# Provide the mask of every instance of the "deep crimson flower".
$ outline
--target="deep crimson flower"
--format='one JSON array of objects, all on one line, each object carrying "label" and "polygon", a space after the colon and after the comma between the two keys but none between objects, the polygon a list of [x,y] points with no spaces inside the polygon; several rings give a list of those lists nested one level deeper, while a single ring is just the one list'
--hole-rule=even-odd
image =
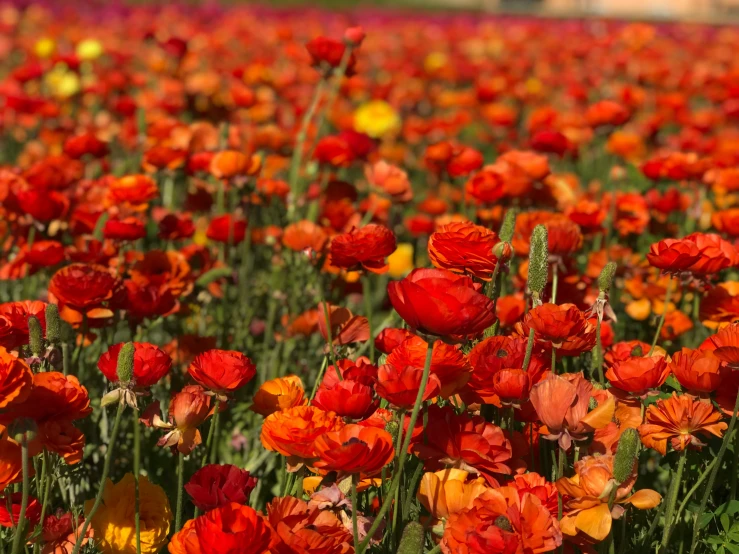
[{"label": "deep crimson flower", "polygon": [[432,335],[448,337],[460,337],[477,335],[494,323],[495,319],[492,301],[480,292],[481,286],[465,276],[458,276],[449,271],[441,269],[415,269],[402,280],[389,283],[388,292],[390,300],[394,308],[410,327]]},{"label": "deep crimson flower", "polygon": [[257,479],[248,472],[230,464],[208,464],[194,473],[184,488],[197,508],[204,512],[224,505],[233,502],[246,505],[250,495],[257,483]]},{"label": "deep crimson flower", "polygon": [[334,135],[330,135],[320,139],[315,148],[313,157],[319,164],[328,165],[335,167],[348,167],[355,159],[356,155],[349,142],[343,137]]},{"label": "deep crimson flower", "polygon": [[355,270],[363,268],[374,273],[385,273],[389,268],[386,258],[396,250],[396,239],[394,233],[384,225],[370,224],[358,229],[353,229],[347,233],[334,237],[330,245],[331,264],[336,267],[344,268],[350,270]]},{"label": "deep crimson flower", "polygon": [[[155,384],[168,373],[172,365],[172,361],[169,355],[155,345],[148,343],[134,342],[134,370],[133,385],[142,388],[147,388]],[[101,356],[98,362],[98,368],[111,383],[118,383],[117,366],[118,356],[125,343],[119,343],[109,347],[107,351]]]},{"label": "deep crimson flower", "polygon": [[164,240],[180,240],[193,237],[195,231],[195,226],[192,219],[189,215],[183,214],[169,213],[162,216],[158,223],[158,237]]},{"label": "deep crimson flower", "polygon": [[107,144],[99,139],[91,132],[88,132],[68,137],[64,144],[64,153],[74,159],[79,159],[86,155],[89,155],[96,158],[100,158],[104,156],[108,153],[108,149]]},{"label": "deep crimson flower", "polygon": [[250,381],[256,374],[256,367],[248,357],[239,352],[213,349],[196,356],[188,370],[191,377],[198,383],[209,390],[223,394],[228,394],[240,388]]},{"label": "deep crimson flower", "polygon": [[19,208],[24,213],[29,215],[39,222],[47,223],[53,220],[61,219],[69,207],[69,201],[66,196],[59,192],[40,189],[31,189],[16,193]]}]

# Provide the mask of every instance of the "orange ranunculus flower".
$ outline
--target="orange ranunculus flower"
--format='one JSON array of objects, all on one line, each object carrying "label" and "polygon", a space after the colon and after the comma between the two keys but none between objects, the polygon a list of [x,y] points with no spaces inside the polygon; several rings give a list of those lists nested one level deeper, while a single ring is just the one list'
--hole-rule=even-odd
[{"label": "orange ranunculus flower", "polygon": [[130,267],[129,272],[131,280],[139,285],[154,285],[162,289],[166,288],[176,297],[187,295],[193,289],[194,277],[191,268],[184,255],[179,252],[171,250],[167,251],[152,250],[147,252]]},{"label": "orange ranunculus flower", "polygon": [[75,464],[80,462],[83,457],[83,451],[85,444],[85,437],[82,431],[77,428],[68,419],[62,419],[58,420],[52,419],[41,422],[38,426],[38,434],[40,442],[46,449],[56,453],[64,459],[67,464]]},{"label": "orange ranunculus flower", "polygon": [[611,100],[601,100],[587,107],[586,116],[587,122],[593,127],[597,127],[607,125],[617,126],[625,123],[630,119],[631,115],[630,111],[625,106],[618,102]]},{"label": "orange ranunculus flower", "polygon": [[717,273],[726,268],[735,266],[739,261],[739,255],[733,245],[716,234],[698,233],[694,233],[687,236],[682,240],[695,244],[698,251],[698,258],[694,263],[689,266],[687,270],[695,274],[704,275],[709,275]]},{"label": "orange ranunculus flower", "polygon": [[531,239],[534,228],[540,224],[544,225],[558,218],[564,218],[564,215],[543,211],[527,211],[517,215],[515,225],[513,237],[511,243],[516,254],[523,257],[528,256]]},{"label": "orange ranunculus flower", "polygon": [[[365,357],[361,357],[354,361],[347,359],[337,360],[337,366],[328,366],[313,399],[312,404],[328,412],[334,412],[341,417],[356,420],[362,420],[370,416],[376,411],[379,401],[375,396],[373,386],[376,382],[378,369]],[[337,374],[341,373],[341,380]]]},{"label": "orange ranunculus flower", "polygon": [[472,175],[465,185],[465,194],[472,197],[480,203],[485,204],[491,204],[502,198],[505,192],[505,179],[502,171],[496,171],[499,166],[493,165],[482,167],[484,168]]},{"label": "orange ranunculus flower", "polygon": [[20,481],[22,477],[22,455],[21,446],[8,438],[5,428],[0,425],[0,493],[10,484],[15,483]]},{"label": "orange ranunculus flower", "polygon": [[672,373],[681,385],[690,392],[701,393],[710,393],[716,390],[721,382],[720,370],[721,360],[710,350],[691,349],[683,346],[682,350],[673,354],[669,366]]},{"label": "orange ranunculus flower", "polygon": [[[414,405],[422,380],[423,369],[415,366],[395,366],[384,363],[378,370],[377,382],[375,388],[378,395],[394,406],[408,409]],[[430,373],[422,398],[424,402],[440,395],[441,384],[438,377]]]},{"label": "orange ranunculus flower", "polygon": [[[14,350],[20,346],[28,344],[29,340],[28,325],[28,320],[29,316],[33,316],[37,318],[44,333],[46,329],[45,316],[46,302],[25,300],[19,301],[7,302],[0,304],[0,319],[4,318],[9,323],[11,330],[11,345],[5,347]],[[4,339],[0,337],[0,345]]]},{"label": "orange ranunculus flower", "polygon": [[584,440],[592,431],[606,426],[611,420],[615,407],[613,397],[608,398],[592,411],[588,411],[594,385],[580,373],[570,373],[563,375],[550,374],[531,388],[530,399],[543,425],[540,433],[550,440],[557,440],[562,448],[569,449],[572,440]]},{"label": "orange ranunculus flower", "polygon": [[723,328],[716,334],[706,339],[699,347],[701,351],[710,351],[727,366],[732,369],[739,369],[739,323],[734,323]]},{"label": "orange ranunculus flower", "polygon": [[586,233],[592,233],[601,230],[604,221],[606,216],[606,212],[601,204],[587,199],[581,199],[575,204],[567,208],[566,215]]},{"label": "orange ranunculus flower", "polygon": [[553,514],[557,512],[559,495],[555,483],[548,482],[545,477],[534,472],[522,474],[518,474],[514,476],[514,480],[506,485],[517,489],[520,495],[525,492],[530,493],[539,498],[544,506]]},{"label": "orange ranunculus flower", "polygon": [[495,232],[469,222],[452,222],[441,226],[430,236],[428,244],[428,252],[430,260],[436,267],[460,274],[468,274],[489,281],[498,261],[493,252],[493,248],[499,240]]},{"label": "orange ranunculus flower", "polygon": [[666,313],[664,325],[660,332],[660,338],[663,340],[674,341],[678,338],[686,333],[693,328],[693,322],[691,318],[683,312],[679,310],[671,310]]},{"label": "orange ranunculus flower", "polygon": [[0,346],[0,409],[6,408],[10,405],[23,402],[28,396],[31,391],[33,380],[33,374],[30,368],[25,361],[14,356],[7,351],[4,347]]},{"label": "orange ranunculus flower", "polygon": [[262,554],[269,551],[270,546],[274,543],[274,533],[270,525],[263,516],[250,507],[232,502],[211,510],[194,520],[195,531],[202,554],[221,554],[225,552],[243,554]]},{"label": "orange ranunculus flower", "polygon": [[[43,541],[43,545],[41,549],[41,554],[71,554],[84,525],[84,520],[74,516],[71,511],[57,515],[47,515],[42,523],[41,538]],[[86,537],[81,541],[82,546],[86,545],[90,539],[95,535],[92,526],[89,526],[86,532]]]},{"label": "orange ranunculus flower", "polygon": [[481,286],[466,276],[459,276],[449,271],[441,269],[419,269],[414,270],[402,280],[389,283],[388,294],[393,307],[413,330],[419,330],[425,333],[449,338],[473,336],[477,335],[492,325],[495,319],[492,301],[480,292]]},{"label": "orange ranunculus flower", "polygon": [[389,196],[396,202],[407,202],[412,199],[413,193],[407,173],[399,167],[389,164],[381,159],[373,164],[365,167],[365,175],[370,185],[381,191]]},{"label": "orange ranunculus flower", "polygon": [[648,447],[653,448],[665,456],[668,439],[674,450],[681,451],[689,447],[699,450],[705,445],[699,439],[697,434],[711,434],[720,438],[723,431],[727,429],[727,424],[721,421],[723,415],[710,404],[694,399],[688,395],[677,396],[674,392],[671,397],[649,406],[646,412],[645,423],[638,428],[643,444]]},{"label": "orange ranunculus flower", "polygon": [[315,442],[318,437],[327,432],[338,430],[345,425],[343,421],[332,412],[325,412],[317,407],[309,406],[297,406],[287,410],[274,412],[265,418],[261,432],[262,445],[268,450],[277,452],[300,463],[305,460],[312,460],[316,457]]},{"label": "orange ranunculus flower", "polygon": [[211,159],[209,171],[214,177],[219,178],[228,179],[240,175],[244,175],[248,174],[248,170],[250,163],[250,157],[241,152],[230,150],[225,150],[216,153]]},{"label": "orange ranunculus flower", "polygon": [[201,554],[200,545],[195,527],[195,518],[185,522],[182,528],[172,536],[168,545],[168,550],[169,554]]},{"label": "orange ranunculus flower", "polygon": [[735,281],[725,281],[709,289],[705,294],[700,305],[699,320],[704,322],[717,323],[731,323],[739,320],[739,282]]},{"label": "orange ranunculus flower", "polygon": [[337,430],[324,433],[315,440],[314,447],[318,460],[313,462],[312,466],[323,471],[336,471],[339,475],[360,474],[369,477],[376,475],[380,470],[391,462],[395,453],[392,436],[386,430],[352,424],[348,424]]},{"label": "orange ranunculus flower", "polygon": [[79,312],[89,312],[96,309],[103,308],[105,304],[113,300],[116,295],[121,291],[121,281],[106,268],[100,265],[76,263],[58,270],[52,277],[49,284],[49,291],[57,300],[61,304]]},{"label": "orange ranunculus flower", "polygon": [[712,215],[711,220],[714,227],[720,232],[734,238],[739,236],[739,208],[732,208],[728,209],[715,211]]},{"label": "orange ranunculus flower", "polygon": [[[620,517],[624,511],[621,505],[628,504],[639,509],[649,509],[658,505],[662,497],[653,490],[643,489],[631,494],[636,480],[636,472],[637,468],[635,463],[631,477],[619,485],[613,478],[613,468],[614,456],[610,454],[584,458],[575,464],[576,475],[569,477],[562,477],[556,483],[558,490],[567,500],[564,507],[564,516],[559,525],[564,535],[581,539],[588,543],[603,541],[610,532],[613,517]],[[609,506],[609,496],[616,486],[615,506],[613,510]]]},{"label": "orange ranunculus flower", "polygon": [[[441,389],[439,394],[444,397],[450,397],[460,390],[469,380],[472,368],[461,350],[456,347],[440,341],[434,341],[430,372],[438,378]],[[411,336],[398,345],[387,357],[386,364],[393,366],[399,372],[404,368],[411,366],[423,370],[428,346],[426,341],[416,336]]]},{"label": "orange ranunculus flower", "polygon": [[[288,319],[287,330],[288,336],[302,336],[307,337],[319,331],[319,314],[318,309],[310,309],[297,316],[292,319]],[[332,314],[334,310],[330,310]]]},{"label": "orange ranunculus flower", "polygon": [[548,251],[550,256],[568,257],[579,250],[582,245],[583,237],[579,226],[569,219],[563,218],[555,218],[544,223],[548,233]]},{"label": "orange ranunculus flower", "polygon": [[614,387],[629,394],[636,396],[644,396],[651,390],[660,388],[670,374],[670,368],[664,357],[655,351],[651,356],[631,356],[625,360],[616,361],[608,367],[605,376]]},{"label": "orange ranunculus flower", "polygon": [[156,183],[152,177],[138,174],[140,175],[129,175],[110,181],[105,202],[105,206],[118,206],[122,204],[129,205],[136,207],[144,205],[159,196],[159,191]]},{"label": "orange ranunculus flower", "polygon": [[310,254],[316,253],[320,254],[323,250],[328,240],[328,235],[320,226],[308,220],[303,220],[289,225],[285,229],[282,238],[282,244],[289,249],[299,252],[304,251]]},{"label": "orange ranunculus flower", "polygon": [[[184,455],[189,455],[202,441],[201,435],[197,427],[203,423],[211,412],[211,398],[200,385],[187,385],[179,392],[173,395],[169,404],[168,415],[169,423],[162,421],[159,415],[159,401],[149,406],[141,421],[146,425],[161,429],[169,431],[158,440],[157,445],[161,447],[172,447]],[[151,421],[146,420],[151,416]]]},{"label": "orange ranunculus flower", "polygon": [[479,477],[468,482],[469,472],[459,469],[449,468],[435,472],[427,472],[422,477],[417,494],[417,498],[436,520],[447,519],[452,515],[472,508],[474,500],[482,494],[489,488],[483,478]]},{"label": "orange ranunculus flower", "polygon": [[223,395],[231,393],[248,383],[256,374],[256,367],[248,357],[239,352],[214,349],[205,352],[195,357],[188,370],[191,377],[199,384],[209,390]]},{"label": "orange ranunculus flower", "polygon": [[650,250],[646,257],[649,262],[652,266],[668,273],[676,273],[687,270],[701,259],[700,251],[695,242],[684,239],[679,239],[667,238],[651,245]]},{"label": "orange ranunculus flower", "polygon": [[393,232],[384,225],[370,224],[358,229],[353,229],[347,233],[339,235],[333,238],[330,245],[330,259],[333,266],[349,270],[359,270],[363,268],[374,273],[385,273],[389,268],[386,258],[396,250],[396,238]]},{"label": "orange ranunculus flower", "polygon": [[321,303],[318,307],[318,312],[317,323],[318,329],[325,340],[328,340],[328,332],[326,324],[326,306],[328,309],[328,320],[331,327],[331,336],[334,345],[344,345],[356,342],[362,342],[366,341],[370,338],[369,325],[367,317],[354,315],[351,311],[346,308],[328,304]]},{"label": "orange ranunculus flower", "polygon": [[481,475],[492,485],[497,486],[498,482],[494,475],[510,475],[512,471],[510,465],[512,458],[512,445],[499,427],[487,422],[480,416],[470,416],[466,414],[458,414],[448,405],[442,408],[434,405],[428,409],[428,414],[423,433],[414,439],[412,446],[413,453],[424,461],[424,467],[430,470],[438,470],[450,466]]},{"label": "orange ranunculus flower", "polygon": [[560,355],[578,355],[583,352],[591,350],[595,344],[595,328],[579,308],[573,304],[566,303],[561,305],[546,303],[531,309],[525,316],[522,322],[516,324],[516,329],[522,336],[527,337],[531,328],[535,330],[535,339],[547,349],[557,348]]},{"label": "orange ranunculus flower", "polygon": [[302,381],[297,375],[289,375],[284,377],[280,377],[264,382],[254,395],[251,410],[265,417],[275,412],[289,409],[296,406],[306,405],[307,401],[304,397],[304,390]]},{"label": "orange ranunculus flower", "polygon": [[547,552],[555,550],[562,542],[562,536],[556,519],[542,503],[538,497],[528,492],[521,493],[515,488],[507,486],[494,489],[488,489],[475,499],[471,508],[451,515],[446,524],[441,542],[441,551],[445,554],[487,554],[492,553]]}]

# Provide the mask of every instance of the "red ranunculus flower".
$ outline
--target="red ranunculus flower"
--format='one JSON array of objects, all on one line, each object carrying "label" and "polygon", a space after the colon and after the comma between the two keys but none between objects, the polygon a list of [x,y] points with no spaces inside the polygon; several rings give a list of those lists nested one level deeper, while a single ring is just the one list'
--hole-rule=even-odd
[{"label": "red ranunculus flower", "polygon": [[195,529],[202,554],[262,554],[268,550],[273,540],[273,531],[263,516],[250,507],[231,502],[208,512],[195,520]]},{"label": "red ranunculus flower", "polygon": [[211,219],[206,234],[207,238],[220,243],[227,243],[238,244],[243,241],[246,235],[246,220],[238,219],[228,213]]},{"label": "red ranunculus flower", "polygon": [[694,242],[688,240],[667,238],[651,245],[649,253],[647,255],[647,259],[651,265],[668,273],[675,273],[687,270],[701,258],[700,251]]},{"label": "red ranunculus flower", "polygon": [[102,266],[90,264],[72,264],[57,271],[51,279],[49,285],[49,291],[59,302],[76,310],[83,311],[101,307],[103,303],[111,300],[116,293],[120,292],[121,281],[106,268]]},{"label": "red ranunculus flower", "polygon": [[394,233],[383,225],[371,224],[359,229],[353,229],[348,233],[336,236],[331,242],[330,246],[331,264],[337,267],[354,270],[363,268],[374,273],[384,273],[388,270],[387,257],[396,250],[396,239]]},{"label": "red ranunculus flower", "polygon": [[191,377],[198,383],[207,389],[223,394],[231,393],[249,382],[256,375],[256,367],[248,357],[239,352],[213,349],[196,356],[188,370]]},{"label": "red ranunculus flower", "polygon": [[104,224],[103,233],[104,238],[109,239],[123,241],[136,241],[146,236],[146,229],[144,223],[139,219],[135,217],[129,217],[122,219],[110,219]]},{"label": "red ranunculus flower", "polygon": [[[12,528],[17,526],[21,512],[22,492],[18,492],[0,498],[0,526],[8,528]],[[26,531],[30,533],[40,520],[41,512],[41,503],[34,497],[29,497],[25,514],[26,518]],[[9,503],[11,507],[10,512],[7,507]]]},{"label": "red ranunculus flower", "polygon": [[498,259],[493,253],[493,248],[499,240],[495,232],[469,222],[453,222],[441,226],[429,237],[428,248],[429,258],[436,267],[461,274],[466,274],[486,280],[490,280]]},{"label": "red ranunculus flower", "polygon": [[229,464],[220,465],[216,464],[208,464],[194,473],[184,488],[197,508],[205,512],[232,502],[240,504],[247,504],[249,497],[257,482],[256,478],[251,476],[249,472]]},{"label": "red ranunculus flower", "polygon": [[340,475],[351,474],[374,475],[391,462],[394,456],[393,438],[387,431],[371,427],[349,424],[338,430],[325,433],[315,441],[315,448],[318,459],[312,465],[320,470],[337,471]]},{"label": "red ranunculus flower", "polygon": [[[135,342],[133,385],[142,388],[147,388],[155,384],[168,373],[172,365],[172,361],[169,355],[155,345],[148,343]],[[98,368],[111,383],[118,383],[117,366],[118,356],[125,343],[118,343],[110,347],[100,358],[98,362]]]}]

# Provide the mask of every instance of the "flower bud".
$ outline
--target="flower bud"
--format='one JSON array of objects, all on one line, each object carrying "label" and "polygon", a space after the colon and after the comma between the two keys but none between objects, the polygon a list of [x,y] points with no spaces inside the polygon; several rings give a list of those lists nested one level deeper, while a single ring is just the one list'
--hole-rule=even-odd
[{"label": "flower bud", "polygon": [[118,379],[121,385],[126,385],[132,381],[134,373],[134,361],[135,347],[133,342],[128,342],[120,350],[117,362],[117,373]]},{"label": "flower bud", "polygon": [[499,261],[503,263],[507,263],[511,259],[513,251],[510,243],[506,242],[499,242],[494,246],[492,251],[494,255]]},{"label": "flower bud", "polygon": [[49,343],[56,345],[60,344],[61,340],[61,322],[57,306],[54,304],[47,304],[45,311],[46,329],[46,338]]},{"label": "flower bud", "polygon": [[423,551],[423,548],[425,540],[425,531],[424,526],[417,522],[411,521],[406,526],[404,530],[397,550],[397,554],[417,554]]},{"label": "flower bud", "polygon": [[344,39],[345,43],[353,47],[357,47],[361,45],[366,35],[364,29],[360,26],[354,26],[346,29],[344,33]]},{"label": "flower bud", "polygon": [[29,316],[28,320],[29,338],[29,346],[33,356],[40,357],[44,349],[43,340],[43,332],[39,320],[34,316]]},{"label": "flower bud", "polygon": [[617,264],[613,262],[608,262],[601,272],[598,279],[598,285],[601,292],[607,293],[610,289],[614,276],[617,266]]},{"label": "flower bud", "polygon": [[9,426],[8,435],[12,437],[17,442],[21,442],[24,437],[28,443],[35,439],[38,432],[38,428],[36,423],[33,419],[22,417],[14,420]]},{"label": "flower bud", "polygon": [[398,434],[400,429],[398,422],[393,420],[388,422],[385,426],[385,430],[391,435],[393,440],[393,444],[396,444]]},{"label": "flower bud", "polygon": [[631,428],[627,428],[620,437],[614,459],[613,474],[615,480],[620,484],[626,481],[631,477],[636,459],[639,453],[640,441],[638,430]]},{"label": "flower bud", "polygon": [[531,291],[539,296],[543,291],[547,283],[548,275],[548,238],[546,226],[539,225],[532,231],[528,273],[528,285]]},{"label": "flower bud", "polygon": [[499,233],[499,237],[502,242],[510,242],[513,236],[515,227],[515,223],[518,212],[517,208],[511,208],[505,213],[504,217]]}]

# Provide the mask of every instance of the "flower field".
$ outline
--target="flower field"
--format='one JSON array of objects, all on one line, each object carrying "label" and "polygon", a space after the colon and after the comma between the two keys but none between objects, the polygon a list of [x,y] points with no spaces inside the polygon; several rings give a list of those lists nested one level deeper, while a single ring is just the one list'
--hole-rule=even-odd
[{"label": "flower field", "polygon": [[731,27],[367,11],[348,13],[292,8],[0,3],[0,554],[330,554],[739,553],[739,61],[739,32]]}]

